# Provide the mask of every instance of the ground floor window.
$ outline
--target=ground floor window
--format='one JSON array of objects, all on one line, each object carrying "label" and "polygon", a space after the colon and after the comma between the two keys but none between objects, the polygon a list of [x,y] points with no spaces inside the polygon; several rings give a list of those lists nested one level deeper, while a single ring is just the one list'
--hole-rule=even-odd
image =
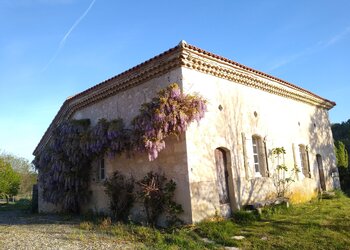
[{"label": "ground floor window", "polygon": [[267,176],[266,165],[266,152],[264,144],[261,137],[256,135],[255,135],[253,136],[252,136],[253,156],[254,164],[255,176]]}]

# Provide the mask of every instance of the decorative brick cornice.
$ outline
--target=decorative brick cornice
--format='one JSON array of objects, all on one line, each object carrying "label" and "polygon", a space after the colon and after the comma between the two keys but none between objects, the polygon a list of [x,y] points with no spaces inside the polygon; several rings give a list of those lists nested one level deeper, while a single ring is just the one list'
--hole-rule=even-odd
[{"label": "decorative brick cornice", "polygon": [[70,119],[76,111],[102,100],[124,90],[136,86],[166,73],[175,68],[184,67],[208,74],[250,87],[258,89],[274,94],[313,105],[322,108],[329,109],[333,107],[335,103],[320,97],[306,90],[282,80],[259,71],[250,68],[220,56],[211,53],[181,41],[179,45],[120,74],[67,99],[63,104],[52,122],[34,151],[34,155],[37,155],[50,140],[52,131],[56,126],[66,119]]},{"label": "decorative brick cornice", "polygon": [[181,43],[180,46],[184,49],[181,56],[182,62],[181,66],[208,74],[253,88],[259,89],[270,93],[288,98],[310,104],[321,108],[330,109],[335,106],[335,103],[314,94],[302,88],[267,74],[250,68],[230,60],[211,53],[185,43]]}]

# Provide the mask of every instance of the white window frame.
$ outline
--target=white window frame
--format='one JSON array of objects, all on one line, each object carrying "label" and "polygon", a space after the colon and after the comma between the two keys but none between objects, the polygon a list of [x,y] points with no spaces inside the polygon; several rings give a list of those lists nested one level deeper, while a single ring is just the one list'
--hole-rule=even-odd
[{"label": "white window frame", "polygon": [[262,177],[261,170],[261,159],[260,153],[261,155],[260,149],[259,140],[261,140],[261,138],[257,136],[252,136],[253,155],[253,157],[254,173],[255,177]]}]

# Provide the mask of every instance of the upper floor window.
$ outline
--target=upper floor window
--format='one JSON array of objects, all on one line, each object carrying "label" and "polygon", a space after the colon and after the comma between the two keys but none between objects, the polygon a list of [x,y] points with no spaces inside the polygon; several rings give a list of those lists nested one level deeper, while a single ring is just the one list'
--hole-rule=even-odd
[{"label": "upper floor window", "polygon": [[253,152],[254,164],[255,176],[267,176],[266,165],[266,152],[265,147],[262,140],[260,136],[258,136],[254,135],[252,138]]},{"label": "upper floor window", "polygon": [[309,162],[309,158],[308,151],[306,146],[302,144],[299,145],[299,149],[301,164],[302,172],[305,177],[311,178],[310,167]]}]

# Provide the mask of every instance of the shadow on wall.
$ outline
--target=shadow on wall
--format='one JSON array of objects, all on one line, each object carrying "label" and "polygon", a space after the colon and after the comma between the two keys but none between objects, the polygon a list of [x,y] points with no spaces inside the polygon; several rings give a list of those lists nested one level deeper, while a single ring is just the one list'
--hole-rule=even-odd
[{"label": "shadow on wall", "polygon": [[333,176],[338,174],[338,170],[336,167],[336,160],[334,150],[334,143],[332,134],[331,127],[328,115],[328,111],[320,108],[315,108],[315,110],[311,117],[309,128],[309,140],[310,168],[312,176],[318,181],[319,189],[323,188],[322,187],[321,183],[324,175],[324,181],[327,189],[341,188],[340,187],[337,179],[333,179]]},{"label": "shadow on wall", "polygon": [[271,190],[271,180],[267,177],[254,178],[252,168],[251,170],[252,159],[248,155],[250,151],[248,148],[252,145],[246,145],[247,140],[251,139],[242,134],[243,131],[248,131],[248,128],[259,127],[259,117],[256,117],[253,110],[247,109],[247,104],[243,101],[252,101],[243,99],[236,91],[235,97],[234,95],[227,99],[227,93],[220,91],[218,100],[222,100],[222,106],[225,107],[220,113],[218,122],[216,124],[218,131],[223,124],[225,126],[224,137],[226,141],[230,142],[231,158],[232,162],[231,166],[232,176],[231,180],[233,188],[229,191],[233,190],[231,196],[234,200],[233,209],[240,209],[243,205],[260,200],[266,199],[274,190]]},{"label": "shadow on wall", "polygon": [[[224,175],[219,173],[217,163],[215,159],[215,149],[220,149],[230,152],[225,155],[230,156],[227,160],[227,168],[228,172],[227,183],[231,208],[234,210],[240,209],[246,203],[257,199],[257,197],[266,197],[266,187],[267,178],[252,179],[248,179],[247,175],[250,171],[247,159],[244,159],[244,145],[242,137],[242,129],[250,124],[244,125],[244,121],[251,124],[256,121],[253,115],[247,118],[244,113],[242,98],[237,91],[225,91],[225,88],[219,88],[216,93],[215,100],[211,100],[208,106],[208,113],[205,119],[208,119],[205,125],[201,124],[201,132],[198,136],[203,137],[201,142],[196,144],[203,153],[200,154],[202,158],[198,160],[203,168],[198,174],[206,177],[204,178],[198,177],[203,181],[191,183],[192,201],[196,211],[193,211],[197,218],[205,218],[213,215],[213,210],[225,215],[225,204],[220,204],[219,197],[219,190],[226,185]],[[220,186],[219,182],[223,183]]]}]

